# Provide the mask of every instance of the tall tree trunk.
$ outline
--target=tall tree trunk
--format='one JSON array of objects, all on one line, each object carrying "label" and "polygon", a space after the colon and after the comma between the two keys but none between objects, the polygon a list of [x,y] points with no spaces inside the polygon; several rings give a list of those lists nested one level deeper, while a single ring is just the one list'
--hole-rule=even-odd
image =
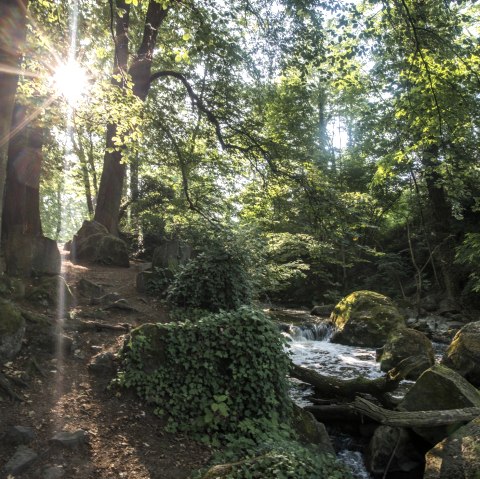
[{"label": "tall tree trunk", "polygon": [[35,128],[30,125],[25,126],[26,110],[24,106],[15,105],[12,127],[19,131],[9,142],[7,176],[5,190],[3,221],[3,234],[18,233],[30,235],[42,235],[39,201],[39,188],[41,168],[43,139],[43,129]]},{"label": "tall tree trunk", "polygon": [[18,76],[15,72],[19,69],[22,52],[25,43],[26,33],[26,15],[28,0],[1,0],[0,5],[0,63],[3,67],[0,71],[0,182],[0,220],[4,207],[3,201],[8,157],[8,151],[11,128],[12,117],[18,80]]},{"label": "tall tree trunk", "polygon": [[441,183],[441,177],[437,169],[439,165],[439,146],[435,144],[425,150],[422,157],[422,163],[425,173],[425,181],[428,193],[431,214],[431,228],[432,232],[435,236],[435,241],[438,246],[438,254],[442,284],[448,299],[454,299],[459,297],[458,275],[454,263],[455,256],[454,229],[454,224],[455,220],[452,214],[451,208],[447,200],[447,195],[445,190]]},{"label": "tall tree trunk", "polygon": [[78,158],[80,162],[80,166],[84,183],[85,197],[90,218],[92,218],[94,213],[94,209],[93,205],[90,180],[87,163],[87,159],[82,141],[81,134],[82,133],[77,131],[78,141],[75,137],[75,133],[72,129],[71,139],[74,151]]},{"label": "tall tree trunk", "polygon": [[[122,151],[117,150],[111,151],[114,147],[113,139],[117,133],[117,128],[115,124],[109,124],[107,128],[106,149],[103,168],[94,219],[102,224],[113,234],[118,234],[118,219],[126,170],[126,165],[122,163]],[[150,0],[147,11],[142,41],[128,71],[133,83],[133,93],[142,101],[146,100],[150,87],[151,65],[159,28],[168,14],[162,5],[154,0]],[[116,0],[117,11],[115,15],[115,52],[114,73],[124,76],[127,71],[129,56],[129,23],[130,5],[125,4],[125,0]],[[123,16],[118,15],[118,9],[124,9]],[[123,87],[115,78],[113,83]]]}]

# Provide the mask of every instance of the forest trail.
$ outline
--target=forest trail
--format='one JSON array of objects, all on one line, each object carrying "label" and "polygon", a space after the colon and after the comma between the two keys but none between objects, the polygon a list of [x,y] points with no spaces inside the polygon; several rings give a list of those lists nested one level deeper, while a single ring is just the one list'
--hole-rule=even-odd
[{"label": "forest trail", "polygon": [[[100,353],[116,352],[124,340],[125,331],[76,328],[78,322],[94,321],[103,325],[133,327],[146,322],[167,321],[167,315],[161,304],[138,293],[135,288],[135,277],[145,264],[132,262],[130,269],[74,265],[65,259],[63,266],[65,280],[74,291],[80,278],[86,279],[104,287],[106,293],[118,293],[135,311],[111,309],[104,310],[102,306],[89,304],[90,300],[75,292],[77,303],[64,323],[65,344],[71,346],[66,354],[53,353],[38,345],[37,339],[28,336],[19,356],[3,370],[8,374],[23,378],[28,387],[15,389],[24,399],[23,403],[0,399],[0,436],[14,426],[27,426],[33,429],[36,438],[27,446],[38,454],[37,460],[24,473],[14,476],[25,479],[52,479],[56,478],[95,479],[119,478],[138,479],[186,479],[191,472],[205,464],[211,453],[208,449],[182,436],[165,433],[163,421],[152,414],[152,410],[131,393],[107,389],[112,374],[93,373],[87,368],[94,356]],[[77,431],[81,429],[87,432],[87,445],[76,445],[70,448],[54,445],[49,440],[59,431]],[[17,447],[7,441],[0,441],[0,470],[14,454]],[[21,307],[33,314],[43,314],[53,319],[56,315],[55,310],[22,302]],[[32,368],[32,357],[37,365]]]}]

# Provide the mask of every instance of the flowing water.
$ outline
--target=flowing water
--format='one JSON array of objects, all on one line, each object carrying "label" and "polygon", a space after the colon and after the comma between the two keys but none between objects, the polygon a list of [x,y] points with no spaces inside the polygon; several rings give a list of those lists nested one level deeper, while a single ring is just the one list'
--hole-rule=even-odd
[{"label": "flowing water", "polygon": [[[336,344],[329,342],[333,332],[332,328],[326,321],[301,325],[292,325],[283,328],[283,333],[289,340],[289,352],[294,363],[316,370],[321,370],[322,375],[329,375],[349,379],[360,376],[371,378],[379,377],[383,374],[380,370],[379,364],[375,362],[375,350],[358,347],[353,347]],[[338,458],[351,469],[355,479],[369,479],[370,476],[365,467],[362,455],[358,450],[349,449],[348,437],[345,437],[341,448],[337,454]],[[297,380],[293,380],[291,390],[292,399],[300,406],[305,406],[312,403],[307,399],[313,392],[310,386]]]},{"label": "flowing water", "polygon": [[[329,375],[349,379],[361,376],[371,379],[375,379],[384,375],[376,358],[376,349],[335,344],[330,342],[333,331],[332,327],[327,320],[320,320],[303,311],[285,310],[271,312],[272,316],[282,322],[281,330],[288,340],[288,350],[293,362],[298,365],[321,371],[321,375]],[[370,475],[365,467],[363,457],[353,439],[344,433],[335,437],[338,451],[337,456],[344,463],[349,466],[355,479],[370,479]],[[292,380],[291,397],[301,407],[312,404],[309,399],[313,392],[312,387],[297,380]],[[412,381],[402,381],[397,394],[403,396],[413,383]],[[442,356],[445,349],[445,345],[433,344],[437,360]]]}]

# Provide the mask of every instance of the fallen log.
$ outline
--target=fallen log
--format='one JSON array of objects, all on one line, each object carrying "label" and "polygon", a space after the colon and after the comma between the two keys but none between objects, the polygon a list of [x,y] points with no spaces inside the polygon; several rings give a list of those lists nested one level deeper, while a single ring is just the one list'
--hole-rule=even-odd
[{"label": "fallen log", "polygon": [[399,383],[411,370],[415,368],[419,357],[417,356],[412,356],[402,361],[396,368],[387,372],[384,376],[374,379],[370,379],[362,377],[346,380],[335,377],[323,375],[314,370],[292,364],[290,374],[293,377],[309,384],[313,386],[316,394],[321,397],[336,397],[349,398],[353,399],[358,394],[369,394],[382,400],[385,393],[391,392],[397,389]]},{"label": "fallen log", "polygon": [[474,407],[458,409],[425,411],[393,411],[380,407],[361,397],[357,397],[353,403],[348,406],[357,412],[370,418],[383,425],[399,427],[433,427],[458,423],[461,422],[468,422],[480,416],[480,407]]}]

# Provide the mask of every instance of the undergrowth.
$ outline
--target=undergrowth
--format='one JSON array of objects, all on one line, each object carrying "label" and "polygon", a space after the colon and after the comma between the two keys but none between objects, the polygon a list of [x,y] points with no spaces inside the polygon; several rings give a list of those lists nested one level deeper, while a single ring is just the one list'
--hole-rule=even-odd
[{"label": "undergrowth", "polygon": [[229,434],[237,434],[248,437],[277,426],[289,416],[290,404],[287,392],[287,375],[290,361],[284,350],[285,342],[278,329],[263,313],[247,307],[243,307],[236,311],[209,314],[195,321],[187,320],[183,322],[142,326],[132,331],[129,339],[122,352],[123,368],[115,382],[121,386],[135,388],[139,395],[155,406],[155,413],[168,418],[168,430],[193,433],[207,441],[218,442]]}]

